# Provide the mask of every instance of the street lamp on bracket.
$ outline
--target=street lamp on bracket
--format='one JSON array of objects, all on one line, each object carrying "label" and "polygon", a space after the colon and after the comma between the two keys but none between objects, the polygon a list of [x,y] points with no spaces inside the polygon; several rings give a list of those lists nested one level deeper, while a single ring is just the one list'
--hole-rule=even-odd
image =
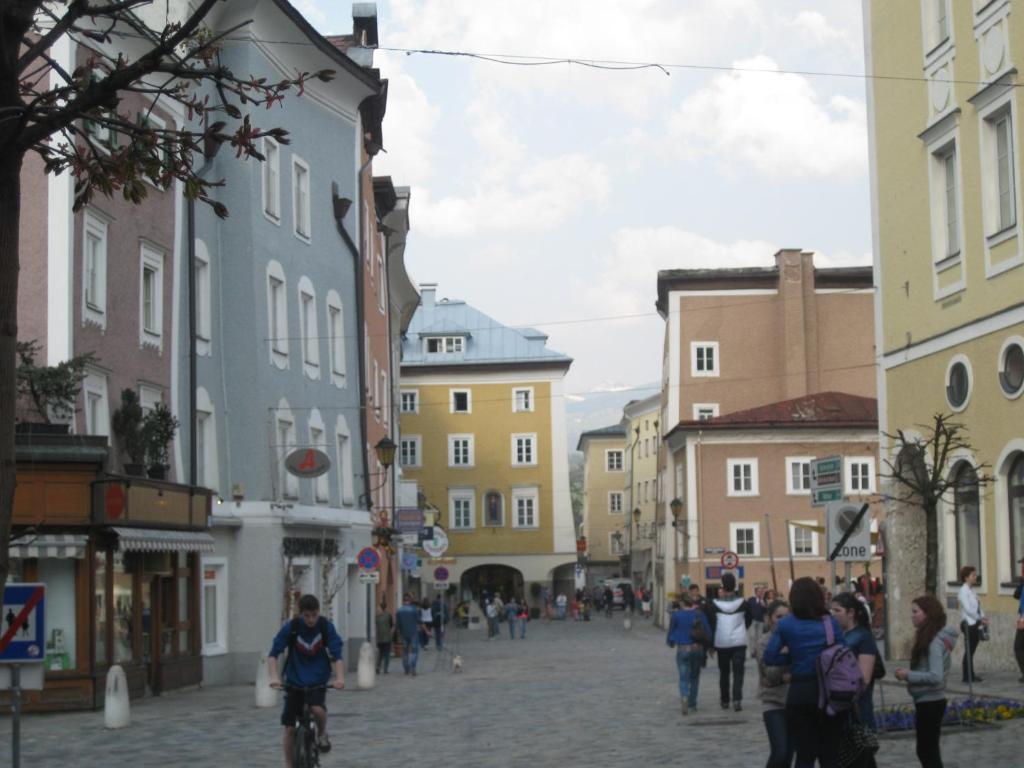
[{"label": "street lamp on bracket", "polygon": [[683,562],[688,562],[688,554],[689,550],[688,541],[689,537],[687,521],[684,516],[684,504],[682,500],[676,497],[669,502],[669,506],[672,514],[673,520],[672,526],[678,530],[682,529],[684,541],[683,556]]}]

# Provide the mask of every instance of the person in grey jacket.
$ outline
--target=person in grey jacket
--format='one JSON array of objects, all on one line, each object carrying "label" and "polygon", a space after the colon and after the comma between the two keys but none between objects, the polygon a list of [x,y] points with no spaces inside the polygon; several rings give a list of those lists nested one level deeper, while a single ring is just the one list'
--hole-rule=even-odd
[{"label": "person in grey jacket", "polygon": [[763,719],[769,740],[770,752],[767,763],[767,768],[788,768],[792,765],[793,753],[793,743],[790,738],[785,706],[789,687],[789,667],[765,665],[764,652],[778,622],[790,613],[788,603],[782,600],[772,600],[765,609],[765,631],[759,634],[754,650],[759,673],[759,697],[762,703]]},{"label": "person in grey jacket", "polygon": [[906,681],[915,705],[916,751],[922,768],[942,768],[940,748],[940,732],[946,706],[945,689],[946,681],[951,665],[951,654],[957,639],[956,629],[946,627],[947,616],[942,606],[934,596],[926,594],[912,600],[911,619],[916,629],[911,658],[911,669],[896,668],[895,679]]}]

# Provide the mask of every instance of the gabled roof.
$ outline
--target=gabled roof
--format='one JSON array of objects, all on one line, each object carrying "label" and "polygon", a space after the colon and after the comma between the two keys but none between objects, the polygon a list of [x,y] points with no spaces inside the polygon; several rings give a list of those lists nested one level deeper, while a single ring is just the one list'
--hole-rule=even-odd
[{"label": "gabled roof", "polygon": [[599,438],[620,438],[624,439],[626,435],[626,429],[621,423],[583,432],[580,436],[576,450],[582,451],[584,442],[588,439]]},{"label": "gabled roof", "polygon": [[678,423],[669,434],[695,429],[706,430],[725,430],[767,428],[851,428],[874,429],[878,426],[877,399],[836,392],[823,392],[731,413],[705,420],[685,420]]}]

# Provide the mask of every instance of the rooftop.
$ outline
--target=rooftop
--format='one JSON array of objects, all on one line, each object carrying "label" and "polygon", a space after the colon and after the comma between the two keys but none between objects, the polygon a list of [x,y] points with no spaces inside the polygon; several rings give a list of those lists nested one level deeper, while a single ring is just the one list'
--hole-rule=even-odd
[{"label": "rooftop", "polygon": [[625,438],[626,430],[622,423],[586,431],[581,434],[577,446],[576,450],[582,451],[584,442],[589,439],[600,438]]}]

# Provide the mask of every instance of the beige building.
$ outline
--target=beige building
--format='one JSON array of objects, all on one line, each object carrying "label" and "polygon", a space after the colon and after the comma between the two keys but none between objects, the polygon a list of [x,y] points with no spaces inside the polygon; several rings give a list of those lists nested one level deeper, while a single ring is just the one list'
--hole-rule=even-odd
[{"label": "beige building", "polygon": [[636,586],[648,586],[654,582],[655,513],[660,496],[660,485],[658,481],[658,456],[661,444],[660,417],[661,393],[643,399],[627,403],[623,412],[623,423],[627,436],[625,491],[624,500],[630,519],[631,530],[625,532],[628,552],[630,557],[630,572]]},{"label": "beige building", "polygon": [[[870,399],[875,397],[872,270],[865,267],[815,269],[812,254],[795,249],[778,251],[773,267],[711,270],[672,270],[659,272],[657,308],[666,322],[661,408],[662,435],[672,436],[659,466],[664,490],[656,511],[658,541],[655,573],[663,575],[663,595],[676,592],[684,575],[704,586],[713,560],[717,565],[720,547],[739,547],[752,564],[766,555],[767,531],[761,532],[766,512],[799,513],[786,496],[790,472],[803,472],[804,459],[837,452],[857,459],[858,482],[873,490],[877,468],[868,419],[856,424],[855,449],[846,450],[849,430],[818,415],[809,418],[799,410],[802,398],[821,393]],[[783,421],[807,420],[815,423],[794,442],[783,437],[795,433],[770,422],[745,431],[716,426],[718,418],[772,404],[778,409],[798,408]],[[800,519],[821,519],[808,501]],[[760,566],[744,582],[766,581]],[[671,509],[674,499],[679,499],[676,526]],[[814,400],[815,408],[827,409],[825,401]],[[715,448],[707,446],[714,433]]]},{"label": "beige building", "polygon": [[626,462],[627,449],[625,428],[619,424],[585,432],[581,435],[577,448],[584,456],[582,536],[586,539],[586,583],[591,586],[604,578],[622,574],[623,560],[627,554],[629,517],[625,500]]}]

